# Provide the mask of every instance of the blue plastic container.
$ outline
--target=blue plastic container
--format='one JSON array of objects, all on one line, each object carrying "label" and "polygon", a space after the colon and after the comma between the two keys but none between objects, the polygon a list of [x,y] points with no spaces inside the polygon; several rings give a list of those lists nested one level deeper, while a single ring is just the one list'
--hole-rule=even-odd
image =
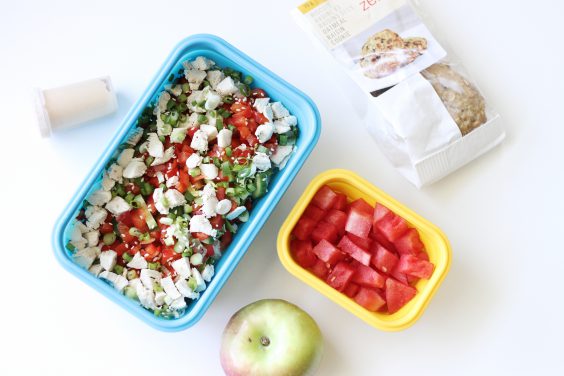
[{"label": "blue plastic container", "polygon": [[[52,241],[57,260],[70,272],[149,325],[164,331],[179,331],[194,325],[204,314],[239,262],[307,158],[317,142],[320,132],[320,117],[316,107],[309,97],[225,41],[215,36],[202,34],[189,37],[177,45],[143,94],[130,111],[100,158],[72,198],[55,225]],[[136,120],[146,106],[155,99],[168,82],[168,77],[182,68],[182,61],[193,59],[198,56],[204,56],[213,60],[221,67],[231,67],[253,77],[255,86],[265,89],[273,101],[281,101],[298,120],[299,136],[296,149],[285,167],[274,175],[269,186],[269,192],[257,202],[251,213],[248,222],[241,226],[232,243],[216,265],[214,277],[198,300],[189,303],[184,315],[176,319],[164,319],[156,316],[133,300],[129,299],[73,262],[70,253],[65,247],[68,241],[74,218],[78,212],[84,199],[99,186],[104,167],[115,154],[118,147],[126,138],[128,134],[135,126]]]}]

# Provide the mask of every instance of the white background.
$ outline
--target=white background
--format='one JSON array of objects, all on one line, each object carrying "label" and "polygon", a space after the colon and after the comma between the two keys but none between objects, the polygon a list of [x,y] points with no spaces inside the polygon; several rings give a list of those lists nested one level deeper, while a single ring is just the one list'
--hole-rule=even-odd
[{"label": "white background", "polygon": [[[39,375],[221,375],[218,353],[222,330],[230,315],[244,305],[260,298],[283,298],[300,305],[316,319],[325,337],[326,353],[318,375],[453,375],[564,374],[562,338],[564,334],[564,248],[562,244],[564,201],[564,135],[563,6],[557,1],[424,0],[421,5],[430,13],[507,124],[508,136],[505,144],[430,188],[418,191],[393,170],[368,137],[336,79],[340,72],[316,50],[290,17],[289,11],[298,1],[195,1],[127,2],[98,0],[82,4],[76,1],[2,1],[0,16],[0,84],[2,172],[0,176],[2,250],[0,313],[0,373]],[[318,105],[324,121],[319,144],[205,317],[194,328],[178,333],[163,333],[148,327],[62,269],[55,260],[50,244],[53,223],[117,128],[126,111],[138,97],[173,46],[185,36],[206,31],[223,37],[310,95]],[[422,318],[410,329],[395,334],[373,329],[285,272],[276,255],[275,237],[282,222],[311,177],[331,167],[351,168],[442,228],[453,245],[452,269]],[[29,90],[32,86],[48,87],[110,73],[119,94],[120,112],[111,118],[41,140],[30,109]]]}]

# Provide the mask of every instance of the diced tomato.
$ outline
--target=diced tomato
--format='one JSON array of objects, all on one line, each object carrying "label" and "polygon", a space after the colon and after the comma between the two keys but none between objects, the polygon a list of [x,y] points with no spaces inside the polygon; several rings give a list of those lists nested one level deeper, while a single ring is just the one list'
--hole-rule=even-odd
[{"label": "diced tomato", "polygon": [[113,226],[112,224],[108,222],[104,222],[100,227],[99,231],[100,231],[101,234],[105,234],[113,232]]},{"label": "diced tomato", "polygon": [[377,269],[385,273],[389,273],[393,271],[398,261],[398,257],[391,252],[383,246],[377,243],[375,243],[372,248],[373,255],[371,264]]},{"label": "diced tomato", "polygon": [[386,300],[388,308],[388,312],[391,314],[396,312],[404,306],[415,297],[417,291],[414,287],[403,284],[389,277],[386,282]]},{"label": "diced tomato", "polygon": [[293,234],[297,238],[301,240],[306,240],[310,238],[310,236],[316,225],[316,222],[308,218],[303,217],[298,220],[298,221],[293,230]]},{"label": "diced tomato", "polygon": [[140,192],[141,191],[139,185],[132,183],[126,183],[124,187],[126,192],[131,193],[135,195],[138,195]]},{"label": "diced tomato", "polygon": [[371,217],[367,214],[359,209],[355,208],[350,209],[345,228],[346,231],[355,235],[362,238],[368,238],[372,226]]},{"label": "diced tomato", "polygon": [[357,245],[362,248],[366,250],[370,249],[372,244],[372,240],[368,238],[361,238],[353,234],[349,233],[346,235]]},{"label": "diced tomato", "polygon": [[309,205],[308,205],[304,211],[303,216],[311,219],[317,222],[324,218],[325,212],[317,207],[311,204]]},{"label": "diced tomato", "polygon": [[209,220],[211,224],[214,229],[221,229],[223,226],[225,222],[225,221],[224,217],[220,215],[217,215],[210,219]]},{"label": "diced tomato", "polygon": [[345,230],[345,226],[347,218],[347,216],[345,212],[335,209],[333,209],[328,212],[327,213],[324,219],[324,221],[325,221],[332,224],[337,228],[340,235],[344,234]]},{"label": "diced tomato", "polygon": [[150,195],[146,200],[147,207],[150,213],[154,214],[157,212],[154,201],[153,195]]},{"label": "diced tomato", "polygon": [[325,280],[326,276],[328,275],[329,271],[325,263],[324,264],[321,260],[317,260],[315,264],[311,267],[307,269],[311,271],[311,272],[319,278]]},{"label": "diced tomato", "polygon": [[269,122],[268,118],[261,113],[257,111],[254,111],[254,118],[255,122],[259,125]]},{"label": "diced tomato", "polygon": [[217,187],[216,190],[216,195],[217,199],[221,201],[222,200],[226,198],[226,189],[223,187]]},{"label": "diced tomato", "polygon": [[168,162],[166,165],[167,171],[166,169],[165,176],[168,180],[169,179],[174,176],[177,176],[178,174],[178,169],[177,160],[173,158],[172,162]]},{"label": "diced tomato", "polygon": [[313,204],[321,209],[326,211],[332,208],[334,204],[337,199],[337,194],[328,186],[324,185],[318,190],[312,199]]},{"label": "diced tomato", "polygon": [[156,261],[160,256],[161,254],[161,250],[159,245],[158,247],[155,243],[151,243],[141,248],[141,256],[143,256],[147,261],[152,262]]},{"label": "diced tomato", "polygon": [[257,88],[256,88],[251,91],[251,97],[256,98],[264,98],[268,95],[266,93],[263,89]]},{"label": "diced tomato", "polygon": [[350,210],[355,209],[370,216],[372,216],[374,211],[374,208],[363,199],[359,198],[351,203],[350,206]]},{"label": "diced tomato", "polygon": [[253,135],[254,135],[258,126],[258,125],[254,117],[248,119],[247,126]]},{"label": "diced tomato", "polygon": [[192,233],[192,237],[193,236],[199,240],[201,241],[206,240],[209,238],[209,235],[206,234],[201,232],[194,232],[196,233]]},{"label": "diced tomato", "polygon": [[376,225],[378,229],[385,237],[388,241],[393,242],[401,237],[409,228],[407,222],[402,218],[394,214],[383,219],[377,222]]},{"label": "diced tomato", "polygon": [[356,268],[355,274],[353,276],[352,281],[358,284],[366,287],[375,288],[383,288],[385,284],[386,278],[382,275],[373,269],[367,266],[357,263]]},{"label": "diced tomato", "polygon": [[252,133],[250,135],[246,137],[246,140],[249,145],[249,146],[253,147],[259,143],[258,138],[254,135],[256,134]]},{"label": "diced tomato", "polygon": [[180,169],[178,175],[179,180],[177,185],[176,188],[179,192],[184,193],[185,193],[190,185],[190,177],[186,170],[184,169]]},{"label": "diced tomato", "polygon": [[342,292],[350,298],[353,298],[358,292],[360,288],[360,286],[352,282],[348,284],[348,286]]},{"label": "diced tomato", "polygon": [[339,291],[343,291],[347,286],[351,279],[355,271],[352,266],[344,262],[339,262],[327,277],[327,283],[334,288]]},{"label": "diced tomato", "polygon": [[[246,124],[244,126],[240,126],[236,128],[239,130],[240,136],[242,140],[246,140],[251,134],[251,132],[247,126],[246,128]],[[245,123],[246,123],[246,119],[245,118]]]},{"label": "diced tomato", "polygon": [[235,114],[248,118],[252,116],[252,110],[249,104],[237,101],[231,105],[230,110],[234,115],[235,117]]},{"label": "diced tomato", "polygon": [[161,259],[161,264],[168,266],[172,262],[176,260],[181,258],[183,256],[180,254],[175,252],[173,247],[163,247],[161,251],[162,254]]},{"label": "diced tomato", "polygon": [[338,236],[338,232],[337,228],[333,225],[326,222],[322,221],[319,222],[311,233],[311,237],[314,242],[318,242],[324,239],[332,243],[336,242]]},{"label": "diced tomato", "polygon": [[150,177],[155,177],[157,174],[157,172],[161,172],[163,175],[166,171],[166,164],[159,164],[161,165],[151,166],[146,170],[146,175]]},{"label": "diced tomato", "polygon": [[316,256],[312,251],[312,246],[311,241],[307,240],[305,241],[294,239],[291,243],[291,249],[295,260],[298,264],[304,268],[309,268],[316,264],[317,260]]},{"label": "diced tomato", "polygon": [[370,261],[372,256],[371,253],[365,250],[358,246],[346,235],[341,238],[341,239],[337,247],[342,251],[350,255],[354,259],[366,266],[370,265]]},{"label": "diced tomato", "polygon": [[128,243],[132,242],[137,239],[137,238],[129,233],[129,231],[130,227],[126,225],[126,224],[122,222],[118,222],[117,227],[118,232],[121,238],[124,243]]},{"label": "diced tomato", "polygon": [[344,211],[346,210],[348,201],[347,196],[341,193],[337,193],[337,198],[334,203],[333,208],[334,209],[342,211]]},{"label": "diced tomato", "polygon": [[434,265],[427,261],[423,260],[411,255],[405,254],[401,256],[397,267],[397,271],[411,276],[426,279],[430,278],[432,274],[434,269]]},{"label": "diced tomato", "polygon": [[230,244],[231,244],[233,235],[232,234],[230,231],[226,231],[222,236],[220,240],[220,249],[223,251],[225,251]]},{"label": "diced tomato", "polygon": [[424,250],[424,246],[420,239],[418,231],[414,228],[410,228],[404,235],[394,241],[396,249],[400,255],[406,254],[413,255],[417,255]]},{"label": "diced tomato", "polygon": [[178,161],[178,163],[182,166],[184,166],[186,162],[186,160],[191,156],[189,155],[193,154],[193,150],[188,146],[187,145],[183,145],[181,150],[177,157]]},{"label": "diced tomato", "polygon": [[132,211],[128,211],[119,215],[117,218],[118,223],[121,223],[128,227],[133,227],[132,215]]},{"label": "diced tomato", "polygon": [[312,250],[315,255],[323,262],[332,266],[343,259],[345,255],[331,243],[324,239],[322,239]]},{"label": "diced tomato", "polygon": [[148,228],[145,217],[145,212],[141,209],[135,209],[131,211],[131,218],[133,225],[133,227],[137,228],[139,231],[143,232],[147,232]]},{"label": "diced tomato", "polygon": [[377,291],[362,287],[358,292],[354,298],[355,301],[360,305],[372,312],[375,312],[382,308],[386,303],[384,299]]},{"label": "diced tomato", "polygon": [[117,256],[121,256],[120,257],[125,253],[128,252],[129,249],[126,243],[121,243],[114,247],[113,246],[113,250],[116,252]]}]

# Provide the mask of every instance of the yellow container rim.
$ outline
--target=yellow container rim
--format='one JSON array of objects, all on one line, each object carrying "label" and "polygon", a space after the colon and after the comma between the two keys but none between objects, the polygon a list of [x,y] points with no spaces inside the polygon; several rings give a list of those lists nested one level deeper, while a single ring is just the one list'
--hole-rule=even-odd
[{"label": "yellow container rim", "polygon": [[[451,262],[451,249],[449,241],[440,229],[358,175],[348,170],[340,169],[335,169],[321,173],[312,180],[291,211],[280,229],[277,240],[277,250],[280,261],[290,273],[370,325],[383,331],[398,331],[406,329],[415,323],[421,316],[448,272]],[[347,195],[350,201],[361,197],[373,206],[377,201],[405,219],[411,226],[417,229],[424,244],[430,260],[435,266],[435,271],[429,280],[420,280],[416,285],[418,293],[408,304],[394,314],[390,314],[368,311],[350,298],[336,290],[295,262],[290,251],[290,243],[292,230],[315,194],[323,185],[327,185]]]}]

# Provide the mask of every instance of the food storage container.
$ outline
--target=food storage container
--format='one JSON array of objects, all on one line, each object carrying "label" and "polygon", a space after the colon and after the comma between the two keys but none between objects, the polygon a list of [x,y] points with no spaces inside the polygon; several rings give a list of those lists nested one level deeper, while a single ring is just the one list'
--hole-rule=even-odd
[{"label": "food storage container", "polygon": [[[63,211],[54,228],[52,242],[56,257],[64,268],[149,325],[164,331],[179,331],[196,323],[204,314],[241,259],[286,190],[311,152],[318,139],[320,131],[320,116],[314,103],[303,93],[234,47],[218,37],[210,35],[195,35],[185,39],[176,46],[140,98],[134,105],[100,157]],[[299,136],[293,154],[284,168],[275,174],[269,186],[269,192],[255,204],[248,221],[239,230],[228,249],[217,263],[215,269],[216,273],[206,289],[197,301],[190,301],[184,315],[175,319],[164,319],[143,308],[135,301],[125,297],[108,284],[92,275],[72,261],[70,252],[65,248],[72,228],[73,219],[77,214],[85,198],[99,186],[103,170],[108,162],[117,152],[117,148],[127,138],[128,134],[135,126],[136,120],[146,106],[155,99],[168,82],[168,77],[182,69],[182,62],[199,56],[204,56],[213,60],[221,67],[231,67],[255,78],[253,86],[262,87],[274,101],[281,101],[298,120]]]},{"label": "food storage container", "polygon": [[[413,324],[421,316],[449,270],[451,258],[451,251],[449,242],[440,229],[356,174],[346,170],[330,170],[319,175],[310,183],[290,213],[280,229],[277,241],[278,255],[285,268],[293,275],[329,298],[372,326],[385,331],[397,331],[405,329]],[[324,184],[347,195],[350,201],[361,198],[373,206],[377,202],[382,204],[403,218],[413,227],[417,229],[424,244],[430,260],[435,266],[435,271],[429,280],[420,280],[415,286],[418,291],[417,295],[406,305],[394,314],[372,312],[367,310],[345,295],[336,290],[296,263],[292,257],[290,250],[290,241],[292,237],[292,230],[315,194]]]}]

